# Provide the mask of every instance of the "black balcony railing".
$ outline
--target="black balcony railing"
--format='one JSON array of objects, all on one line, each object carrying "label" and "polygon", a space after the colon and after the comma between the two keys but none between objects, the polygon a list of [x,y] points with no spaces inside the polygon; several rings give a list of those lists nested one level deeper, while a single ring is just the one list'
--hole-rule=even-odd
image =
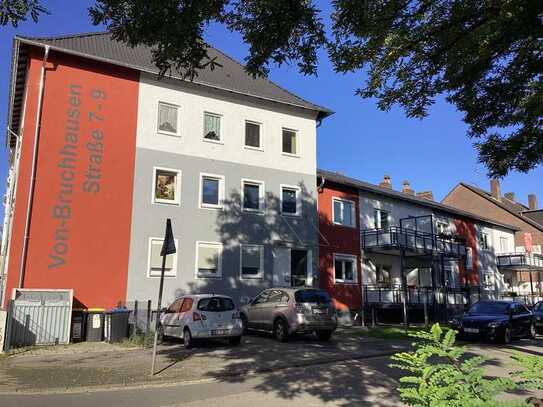
[{"label": "black balcony railing", "polygon": [[444,238],[435,234],[404,228],[394,226],[384,229],[369,229],[361,231],[361,244],[363,249],[382,248],[403,249],[407,252],[413,252],[429,254],[444,255],[454,257],[461,257],[466,255],[466,247],[464,242],[458,239],[452,238]]},{"label": "black balcony railing", "polygon": [[507,254],[501,254],[497,256],[497,261],[498,267],[507,268],[514,268],[541,269],[543,272],[543,255],[539,254],[517,253],[511,253]]}]

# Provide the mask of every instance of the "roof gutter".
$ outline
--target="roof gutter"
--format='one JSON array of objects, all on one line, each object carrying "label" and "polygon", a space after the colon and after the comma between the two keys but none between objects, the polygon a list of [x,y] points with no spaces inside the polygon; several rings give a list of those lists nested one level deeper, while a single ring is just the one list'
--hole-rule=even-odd
[{"label": "roof gutter", "polygon": [[44,55],[41,68],[37,105],[35,124],[31,173],[26,213],[24,235],[19,277],[19,282],[18,287],[23,288],[26,265],[30,227],[31,215],[34,193],[36,174],[36,167],[38,152],[39,139],[41,127],[41,116],[43,103],[43,99],[45,83],[46,65],[49,54],[50,48],[47,44],[44,47]]},{"label": "roof gutter", "polygon": [[[18,65],[17,63],[19,58],[19,46],[20,42],[16,37],[13,41],[12,61],[11,70],[9,90],[8,105],[8,110],[7,125],[8,129],[11,129],[13,109],[13,105],[15,94],[16,81]],[[10,132],[8,131],[6,135],[6,147],[9,149]]]}]

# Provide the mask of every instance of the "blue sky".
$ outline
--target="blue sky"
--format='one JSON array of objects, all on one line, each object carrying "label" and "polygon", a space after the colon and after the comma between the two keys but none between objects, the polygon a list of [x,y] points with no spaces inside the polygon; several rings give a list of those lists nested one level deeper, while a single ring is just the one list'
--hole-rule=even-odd
[{"label": "blue sky", "polygon": [[[364,99],[354,95],[355,89],[363,83],[363,74],[337,75],[324,55],[322,55],[318,77],[305,77],[297,72],[296,66],[284,66],[272,69],[270,78],[287,89],[315,103],[328,107],[337,113],[325,120],[318,130],[318,166],[371,182],[378,183],[386,173],[391,176],[395,188],[399,189],[403,180],[409,179],[414,190],[433,190],[435,197],[440,200],[460,180],[488,189],[485,167],[477,163],[476,151],[466,136],[466,128],[460,113],[442,99],[437,100],[428,117],[422,121],[406,118],[400,109],[384,112],[379,111],[374,100]],[[38,23],[27,22],[14,29],[10,26],[0,28],[0,136],[2,140],[0,152],[0,179],[5,179],[7,168],[7,155],[3,138],[5,134],[12,39],[14,35],[58,35],[101,30],[91,24],[86,8],[94,2],[87,0],[70,1],[58,0],[44,1],[51,12],[51,16],[43,16]],[[526,203],[528,193],[536,193],[543,204],[543,168],[539,167],[527,174],[513,173],[502,180],[502,192],[515,191],[517,200]],[[241,62],[247,54],[247,48],[238,35],[229,33],[222,26],[214,25],[207,30],[206,39],[215,46]]]}]

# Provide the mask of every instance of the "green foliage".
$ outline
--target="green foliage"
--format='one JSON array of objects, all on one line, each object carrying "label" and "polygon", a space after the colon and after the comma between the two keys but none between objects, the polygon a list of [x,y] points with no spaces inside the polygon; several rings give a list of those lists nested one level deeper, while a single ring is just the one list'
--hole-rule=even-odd
[{"label": "green foliage", "polygon": [[30,15],[34,22],[37,22],[40,14],[49,14],[48,10],[45,7],[41,6],[39,0],[0,0],[0,26],[4,26],[11,23],[13,27],[17,27],[20,21],[26,21],[28,15]]},{"label": "green foliage", "polygon": [[519,352],[514,352],[512,359],[518,363],[522,369],[512,372],[512,376],[518,379],[518,384],[525,389],[543,390],[543,357],[531,355]]},{"label": "green foliage", "polygon": [[484,377],[484,370],[481,366],[487,359],[483,356],[466,356],[467,350],[463,347],[455,346],[456,331],[452,330],[443,331],[439,324],[434,324],[429,332],[419,332],[409,335],[419,340],[414,343],[415,351],[399,353],[391,357],[394,362],[390,366],[406,371],[407,375],[401,378],[399,391],[402,401],[412,406],[506,406],[525,405],[524,403],[498,402],[493,398],[501,392],[517,388],[516,383],[507,378],[500,378],[488,379]]}]

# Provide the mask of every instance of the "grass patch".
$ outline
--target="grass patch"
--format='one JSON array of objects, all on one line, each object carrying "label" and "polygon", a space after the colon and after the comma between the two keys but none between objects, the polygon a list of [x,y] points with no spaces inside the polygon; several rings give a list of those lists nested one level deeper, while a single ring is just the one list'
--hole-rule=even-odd
[{"label": "grass patch", "polygon": [[133,347],[140,347],[144,349],[152,347],[154,342],[154,332],[149,332],[147,333],[140,333],[132,335],[128,338],[119,343],[120,346],[132,348]]}]

